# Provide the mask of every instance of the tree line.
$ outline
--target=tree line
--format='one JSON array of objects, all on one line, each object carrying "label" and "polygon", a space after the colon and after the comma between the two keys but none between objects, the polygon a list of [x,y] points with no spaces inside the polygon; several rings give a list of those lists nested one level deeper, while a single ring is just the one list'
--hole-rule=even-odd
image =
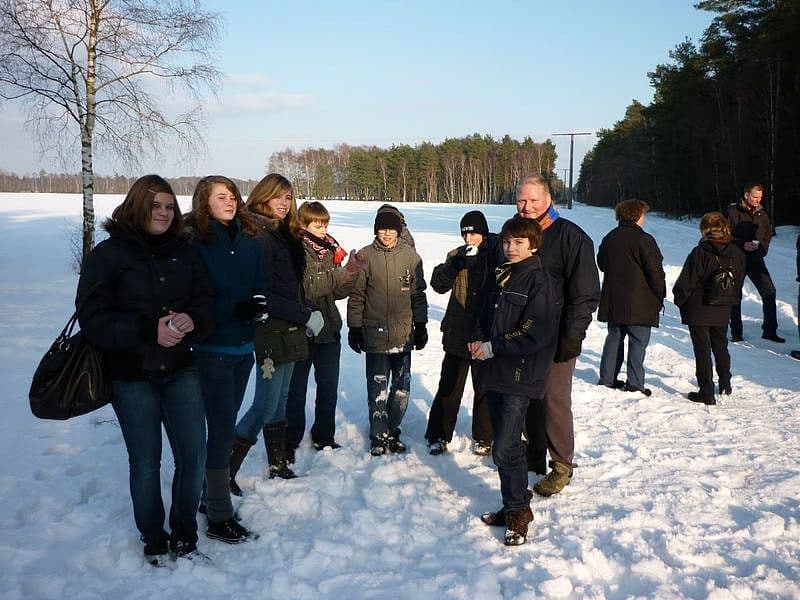
[{"label": "tree line", "polygon": [[[82,190],[82,177],[80,173],[49,173],[42,169],[36,174],[18,175],[0,170],[0,192],[57,193],[69,193],[80,194]],[[132,184],[138,177],[116,174],[111,176],[94,175],[94,192],[102,194],[126,194]],[[200,176],[182,176],[168,179],[176,194],[181,195],[191,196]],[[231,178],[240,190],[242,194],[246,196],[258,181]]]},{"label": "tree line", "polygon": [[396,202],[505,203],[514,201],[515,187],[522,177],[530,173],[540,173],[552,178],[555,193],[563,192],[563,184],[553,176],[556,153],[554,145],[549,139],[539,144],[529,137],[520,141],[505,135],[499,140],[476,133],[462,138],[449,138],[438,144],[426,142],[416,145],[394,145],[387,149],[373,146],[336,145],[333,149],[310,148],[299,151],[287,149],[272,154],[268,164],[269,170],[282,173],[292,181],[296,196],[323,199],[375,200]]},{"label": "tree line", "polygon": [[743,186],[756,180],[765,185],[765,205],[776,223],[800,224],[800,168],[800,3],[796,0],[704,0],[696,7],[717,14],[697,45],[687,39],[670,53],[671,63],[658,65],[649,75],[655,98],[648,106],[634,100],[614,127],[599,132],[597,144],[583,160],[576,189],[578,197],[593,205],[610,206],[623,199],[637,197],[647,201],[653,209],[675,216],[699,215],[712,210],[721,210],[741,197]]}]

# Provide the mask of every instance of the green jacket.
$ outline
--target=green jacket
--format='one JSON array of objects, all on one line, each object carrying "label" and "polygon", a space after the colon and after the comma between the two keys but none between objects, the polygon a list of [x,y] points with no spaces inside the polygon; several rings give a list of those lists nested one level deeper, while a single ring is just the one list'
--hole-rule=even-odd
[{"label": "green jacket", "polygon": [[418,323],[427,323],[427,301],[425,293],[426,286],[421,259],[413,248],[401,240],[392,248],[383,247],[376,239],[372,244],[361,249],[358,253],[367,258],[364,270],[360,271],[349,297],[347,309],[347,321],[349,328],[362,328],[365,352],[373,353],[390,353],[410,351],[413,345],[413,324]]}]

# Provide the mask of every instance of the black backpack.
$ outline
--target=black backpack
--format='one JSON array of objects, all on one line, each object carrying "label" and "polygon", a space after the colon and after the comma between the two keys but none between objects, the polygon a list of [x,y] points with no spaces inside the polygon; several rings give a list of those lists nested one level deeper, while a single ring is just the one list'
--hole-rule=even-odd
[{"label": "black backpack", "polygon": [[704,304],[712,306],[721,306],[739,304],[741,299],[740,291],[737,285],[733,261],[728,265],[723,265],[720,260],[718,254],[713,254],[717,262],[717,267],[710,277],[706,281],[704,287],[703,300]]}]

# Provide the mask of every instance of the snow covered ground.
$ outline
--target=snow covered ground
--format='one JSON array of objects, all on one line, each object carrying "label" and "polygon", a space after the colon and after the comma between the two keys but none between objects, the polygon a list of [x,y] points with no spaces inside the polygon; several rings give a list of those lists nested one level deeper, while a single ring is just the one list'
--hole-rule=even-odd
[{"label": "snow covered ground", "polygon": [[[409,453],[377,458],[369,457],[363,357],[344,347],[337,424],[338,451],[315,452],[306,439],[298,454],[297,471],[306,476],[290,481],[264,479],[264,447],[248,456],[240,476],[246,496],[236,504],[246,526],[262,534],[259,540],[234,547],[200,536],[200,548],[214,560],[211,566],[181,560],[173,569],[153,569],[144,563],[130,504],[125,447],[111,407],[67,422],[37,421],[28,409],[27,391],[35,365],[71,313],[76,277],[71,268],[71,245],[79,218],[79,196],[0,194],[0,379],[4,388],[0,429],[0,599],[183,598],[743,598],[800,598],[800,362],[787,357],[789,350],[799,347],[796,324],[795,227],[781,228],[766,260],[778,289],[779,333],[788,340],[783,346],[760,339],[760,302],[748,282],[743,303],[745,343],[731,344],[734,394],[715,407],[692,404],[684,395],[695,387],[691,344],[673,303],[667,302],[661,327],[653,332],[646,363],[650,398],[595,386],[605,326],[592,322],[576,371],[574,401],[578,469],[570,486],[557,496],[532,500],[535,519],[526,546],[510,549],[502,545],[502,531],[484,526],[477,515],[499,506],[499,483],[490,458],[472,456],[469,437],[472,392],[468,387],[450,452],[440,457],[429,456],[423,438],[429,406],[436,389],[442,353],[438,328],[448,298],[430,291],[430,344],[412,357],[412,398],[402,429]],[[402,206],[429,275],[448,250],[459,245],[458,220],[472,206],[411,204]],[[664,256],[669,290],[698,235],[697,221],[673,221],[650,215],[644,227],[656,237]],[[375,203],[330,202],[332,234],[348,249],[370,242]],[[597,243],[614,225],[613,210],[579,206],[561,213],[581,225]],[[514,212],[512,206],[482,206],[494,231]],[[97,215],[108,215],[120,196],[98,196]],[[167,450],[161,482],[168,501],[172,461]]]}]

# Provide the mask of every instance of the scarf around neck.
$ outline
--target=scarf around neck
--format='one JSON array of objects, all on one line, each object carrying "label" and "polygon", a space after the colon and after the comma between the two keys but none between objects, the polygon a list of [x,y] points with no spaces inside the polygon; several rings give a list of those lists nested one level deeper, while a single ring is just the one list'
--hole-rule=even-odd
[{"label": "scarf around neck", "polygon": [[552,202],[547,211],[540,216],[536,219],[543,231],[553,224],[559,217],[559,215],[555,208]]}]

